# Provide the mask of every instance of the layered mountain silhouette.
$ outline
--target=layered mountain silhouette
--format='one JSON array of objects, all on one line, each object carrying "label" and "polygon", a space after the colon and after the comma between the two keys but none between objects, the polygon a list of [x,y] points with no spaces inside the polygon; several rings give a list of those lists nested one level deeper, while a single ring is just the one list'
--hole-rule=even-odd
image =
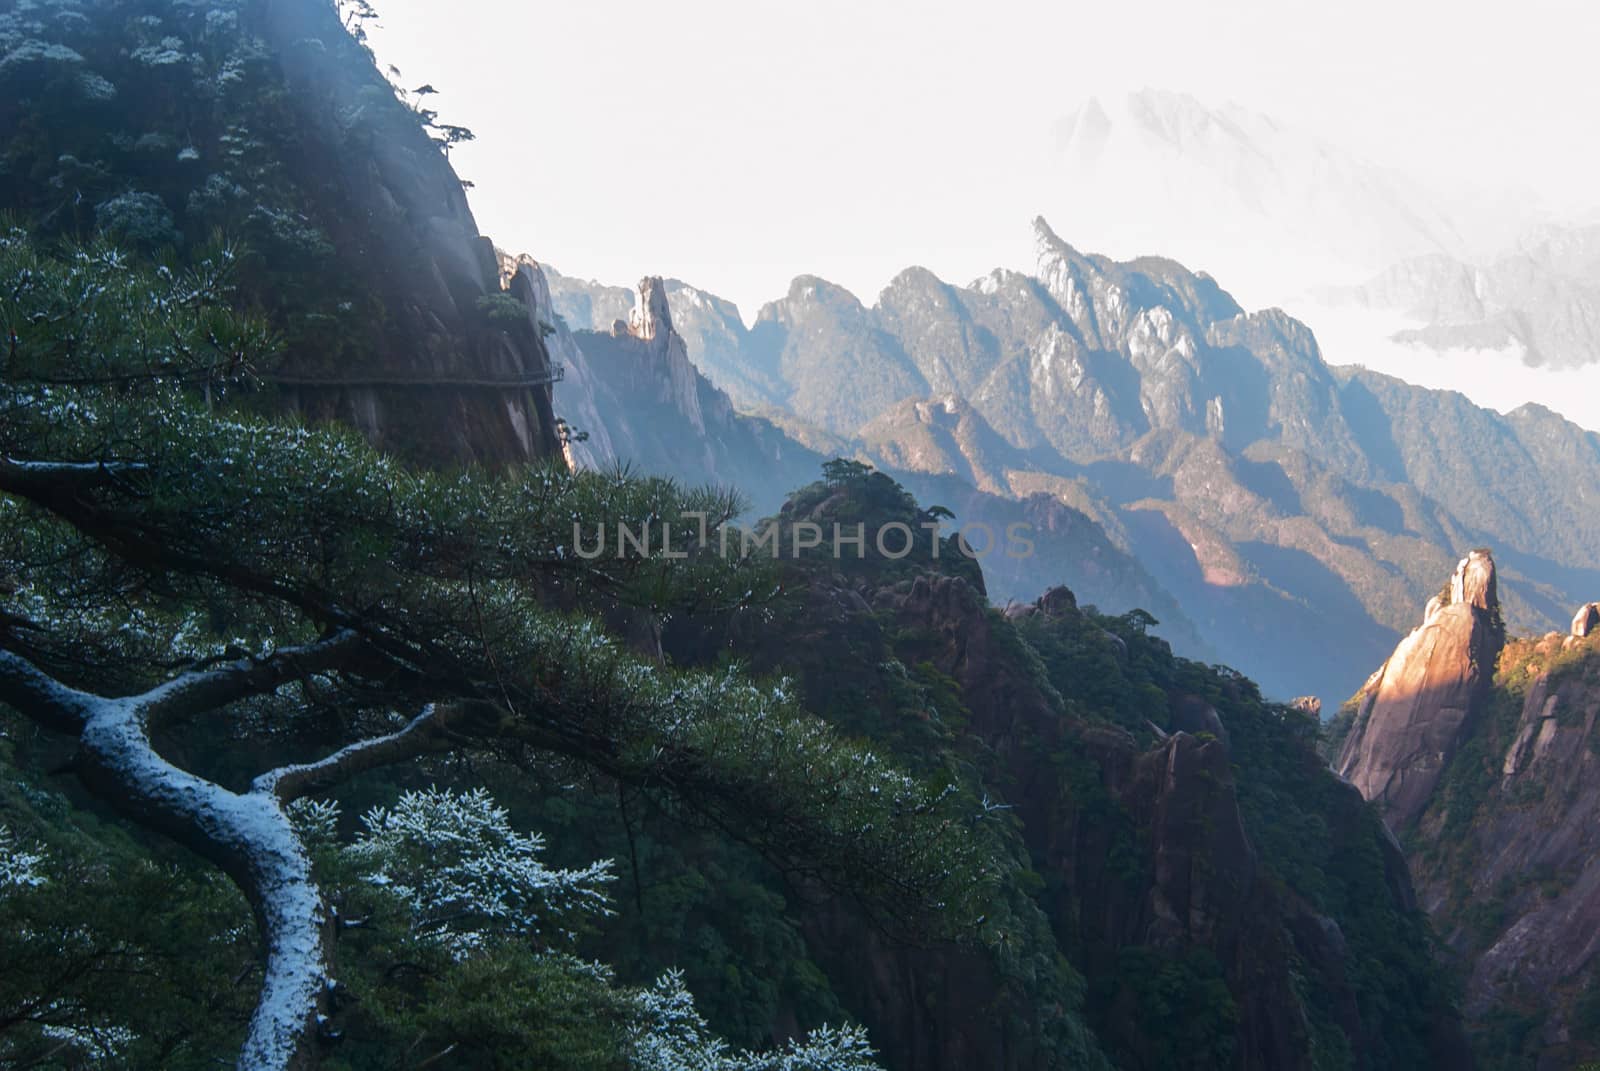
[{"label": "layered mountain silhouette", "polygon": [[[1532,405],[1505,416],[1476,407],[1460,395],[1423,390],[1373,372],[1328,366],[1309,327],[1278,310],[1248,312],[1212,277],[1161,257],[1122,262],[1079,252],[1038,220],[1036,272],[998,271],[960,287],[914,267],[897,277],[871,306],[821,278],[802,276],[747,329],[731,305],[682,283],[662,284],[684,350],[739,410],[816,456],[850,455],[897,472],[948,476],[996,498],[1043,495],[1093,521],[1110,545],[1137,561],[1209,640],[1212,651],[1283,696],[1311,693],[1335,701],[1351,693],[1409,625],[1412,610],[1466,545],[1499,546],[1506,618],[1526,632],[1553,627],[1594,580],[1600,541],[1591,513],[1600,493],[1600,438]],[[552,276],[553,308],[592,349],[614,332],[626,291]],[[1060,577],[1026,574],[1015,592],[999,577],[993,594],[1021,598]]]},{"label": "layered mountain silhouette", "polygon": [[1410,259],[1395,265],[1359,287],[1334,292],[1331,296],[1364,307],[1400,312],[1422,325],[1402,331],[1398,340],[1432,349],[1511,350],[1532,367],[1577,368],[1600,363],[1600,225],[1573,228],[1545,227],[1525,237],[1516,248],[1490,260],[1471,262],[1440,255]]}]

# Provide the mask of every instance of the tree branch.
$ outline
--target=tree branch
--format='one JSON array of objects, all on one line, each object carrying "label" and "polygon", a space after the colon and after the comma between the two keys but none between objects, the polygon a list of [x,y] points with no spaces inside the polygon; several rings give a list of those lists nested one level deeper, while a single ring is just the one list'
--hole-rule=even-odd
[{"label": "tree branch", "polygon": [[205,670],[184,674],[153,689],[139,699],[151,722],[214,709],[245,698],[272,693],[285,683],[345,665],[362,651],[364,640],[354,632],[340,630],[312,644],[280,649],[265,657],[243,659]]},{"label": "tree branch", "polygon": [[34,501],[40,501],[71,493],[112,485],[120,485],[129,476],[143,470],[145,466],[132,463],[96,462],[20,461],[0,456],[0,491],[19,495]]},{"label": "tree branch", "polygon": [[155,575],[166,572],[212,579],[240,591],[284,603],[317,623],[362,635],[374,654],[393,663],[395,669],[413,669],[429,661],[421,644],[396,637],[342,608],[335,598],[312,581],[292,582],[240,566],[222,552],[210,557],[179,550],[160,528],[141,525],[136,518],[84,498],[80,492],[106,487],[122,487],[126,475],[150,470],[144,465],[49,462],[17,462],[0,456],[0,494],[14,494],[63,521],[125,563]]},{"label": "tree branch", "polygon": [[430,704],[404,727],[393,733],[356,742],[316,762],[281,767],[263,774],[254,780],[252,792],[272,794],[283,804],[340,783],[361,772],[405,761],[426,754],[442,753],[459,746],[466,736],[483,736],[482,726],[500,720],[499,709],[488,703],[461,702],[441,705]]},{"label": "tree branch", "polygon": [[97,698],[66,686],[24,658],[10,651],[0,649],[0,701],[14,708],[34,722],[52,731],[78,736],[87,723]]}]

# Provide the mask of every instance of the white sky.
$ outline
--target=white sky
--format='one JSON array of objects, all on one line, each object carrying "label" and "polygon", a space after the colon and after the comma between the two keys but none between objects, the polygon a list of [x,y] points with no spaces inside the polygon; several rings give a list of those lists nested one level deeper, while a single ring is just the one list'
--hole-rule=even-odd
[{"label": "white sky", "polygon": [[379,56],[401,68],[409,84],[433,83],[443,119],[470,126],[480,139],[453,154],[486,234],[568,272],[628,285],[644,273],[675,275],[738,301],[747,320],[797,274],[816,273],[848,286],[869,302],[898,269],[917,262],[961,283],[996,266],[1031,267],[1031,216],[1049,207],[1051,124],[1085,98],[1150,86],[1182,90],[1212,104],[1230,101],[1289,120],[1369,157],[1430,179],[1527,186],[1556,201],[1577,200],[1600,188],[1593,138],[1600,99],[1591,50],[1600,33],[1600,5],[1566,2],[1212,0],[1063,2],[908,0],[659,0],[447,0],[380,0]]},{"label": "white sky", "polygon": [[1552,204],[1589,207],[1600,201],[1600,153],[1593,143],[1600,98],[1591,52],[1600,34],[1600,4],[1528,0],[1513,5],[1472,0],[1136,0],[968,0],[656,0],[376,0],[383,17],[374,38],[380,58],[401,68],[408,86],[432,83],[442,120],[471,126],[479,138],[452,153],[485,234],[569,273],[627,286],[646,273],[675,276],[737,301],[747,321],[801,272],[820,275],[853,289],[867,304],[901,268],[917,263],[961,284],[997,266],[1032,268],[1031,218],[1052,204],[1053,125],[1092,93],[1105,97],[1146,86],[1182,90],[1211,105],[1235,101],[1442,188],[1519,186]]}]

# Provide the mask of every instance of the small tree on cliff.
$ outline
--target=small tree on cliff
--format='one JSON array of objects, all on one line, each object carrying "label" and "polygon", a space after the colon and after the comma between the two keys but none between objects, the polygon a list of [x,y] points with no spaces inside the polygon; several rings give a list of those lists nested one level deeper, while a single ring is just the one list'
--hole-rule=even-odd
[{"label": "small tree on cliff", "polygon": [[337,930],[288,807],[364,771],[450,751],[477,750],[512,763],[550,754],[626,783],[647,784],[757,847],[803,879],[832,883],[908,917],[946,907],[972,883],[964,824],[944,817],[939,796],[838,737],[796,707],[785,688],[755,684],[735,670],[686,674],[631,655],[589,619],[551,611],[602,594],[613,600],[736,605],[751,586],[739,567],[712,555],[582,560],[569,547],[574,523],[632,524],[691,511],[709,516],[710,547],[738,504],[725,494],[683,491],[670,483],[539,468],[496,475],[411,473],[349,435],[254,417],[229,405],[232,389],[272,355],[272,337],[260,323],[228,311],[224,252],[189,270],[138,271],[107,248],[44,257],[20,232],[0,235],[0,702],[47,730],[77,741],[71,770],[90,791],[131,822],[173,838],[226,872],[251,902],[264,948],[264,978],[238,1066],[255,1071],[310,1063],[328,992],[330,947]]}]

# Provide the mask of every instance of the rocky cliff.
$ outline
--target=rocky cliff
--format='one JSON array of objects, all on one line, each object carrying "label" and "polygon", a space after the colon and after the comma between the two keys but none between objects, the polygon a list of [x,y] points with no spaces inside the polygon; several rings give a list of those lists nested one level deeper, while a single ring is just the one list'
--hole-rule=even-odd
[{"label": "rocky cliff", "polygon": [[1600,607],[1587,603],[1575,613],[1570,629],[1536,638],[1505,640],[1494,619],[1495,579],[1492,559],[1477,552],[1459,567],[1447,592],[1430,604],[1424,624],[1404,641],[1359,697],[1337,767],[1381,809],[1403,840],[1421,900],[1466,977],[1466,1008],[1486,1068],[1565,1069],[1600,1055],[1600,864],[1596,862],[1596,831],[1600,823],[1600,634]]},{"label": "rocky cliff", "polygon": [[[796,603],[714,625],[680,621],[668,630],[667,647],[688,662],[732,652],[797,680],[810,706],[923,770],[970,785],[979,800],[978,832],[992,831],[1024,867],[1001,882],[975,950],[902,948],[884,940],[844,905],[814,907],[800,917],[813,951],[844,1005],[862,1017],[893,1067],[918,1069],[1087,1067],[1174,1068],[1466,1067],[1468,1062],[1400,851],[1356,791],[1326,770],[1314,751],[1317,723],[1298,710],[1267,704],[1245,679],[1175,658],[1138,615],[1109,618],[1086,609],[1064,588],[1000,612],[988,605],[983,578],[957,562],[930,564],[925,553],[903,561],[836,561],[823,554],[784,565],[785,587]],[[796,494],[774,524],[917,521],[916,506],[880,474],[841,475]]]},{"label": "rocky cliff", "polygon": [[553,338],[574,369],[573,381],[560,386],[556,400],[564,419],[594,437],[603,436],[607,460],[621,461],[647,473],[671,476],[693,485],[713,482],[742,490],[760,512],[775,510],[785,489],[806,482],[816,471],[822,457],[793,441],[766,420],[738,415],[727,395],[704,378],[690,360],[684,337],[676,331],[666,283],[657,276],[641,279],[628,319],[617,318],[603,331],[569,331],[564,323],[557,326]]},{"label": "rocky cliff", "polygon": [[507,463],[552,455],[558,450],[549,393],[555,371],[523,295],[502,290],[493,247],[478,231],[461,185],[442,150],[434,118],[389,83],[333,5],[315,0],[230,0],[202,5],[115,0],[95,5],[93,17],[21,4],[1,14],[0,207],[47,234],[73,239],[102,235],[137,253],[173,247],[182,255],[203,255],[214,231],[237,245],[241,298],[266,310],[284,338],[284,362],[265,376],[286,405],[314,419],[333,418],[353,424],[384,448],[430,463]]},{"label": "rocky cliff", "polygon": [[529,295],[530,317],[544,337],[545,346],[556,367],[562,368],[562,376],[554,388],[552,403],[558,422],[557,428],[564,456],[572,467],[602,469],[617,463],[617,453],[603,413],[616,414],[622,409],[608,386],[597,377],[559,312],[549,283],[551,272],[528,255],[512,256],[501,251],[499,255],[502,284],[507,290],[517,286]]}]

